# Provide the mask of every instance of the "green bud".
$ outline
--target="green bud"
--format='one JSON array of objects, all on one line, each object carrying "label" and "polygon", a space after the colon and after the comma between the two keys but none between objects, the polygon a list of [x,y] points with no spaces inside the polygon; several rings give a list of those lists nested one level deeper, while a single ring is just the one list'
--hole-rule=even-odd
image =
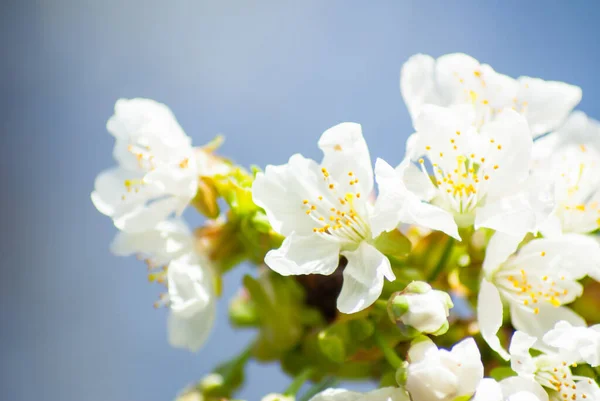
[{"label": "green bud", "polygon": [[409,306],[407,298],[400,292],[395,292],[389,299],[387,308],[389,317],[391,321],[395,323],[409,310]]},{"label": "green bud", "polygon": [[428,283],[421,281],[413,281],[405,288],[404,292],[409,293],[419,294],[423,294],[428,292],[432,290],[432,288]]}]

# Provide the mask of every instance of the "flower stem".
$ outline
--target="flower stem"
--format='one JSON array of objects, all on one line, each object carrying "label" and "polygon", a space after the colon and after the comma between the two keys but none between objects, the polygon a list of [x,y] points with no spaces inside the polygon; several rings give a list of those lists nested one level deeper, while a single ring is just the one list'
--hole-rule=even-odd
[{"label": "flower stem", "polygon": [[296,396],[296,395],[305,382],[309,379],[313,372],[313,368],[309,367],[300,372],[300,373],[287,388],[283,394],[291,396]]},{"label": "flower stem", "polygon": [[377,345],[383,353],[385,358],[391,366],[395,369],[400,368],[403,364],[402,359],[397,355],[395,351],[385,340],[377,330],[373,333],[374,339]]},{"label": "flower stem", "polygon": [[436,266],[426,281],[430,282],[434,281],[437,277],[444,269],[453,249],[454,242],[454,238],[449,238],[444,248]]}]

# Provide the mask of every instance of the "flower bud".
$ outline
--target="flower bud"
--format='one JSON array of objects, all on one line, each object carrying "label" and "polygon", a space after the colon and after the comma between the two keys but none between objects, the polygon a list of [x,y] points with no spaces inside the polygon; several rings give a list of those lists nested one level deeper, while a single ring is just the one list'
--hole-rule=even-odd
[{"label": "flower bud", "polygon": [[455,345],[450,351],[438,349],[434,343],[427,337],[421,337],[413,342],[408,353],[409,363],[406,374],[406,388],[410,394],[413,401],[454,401],[458,399],[469,399],[474,392],[477,385],[483,377],[483,366],[478,348],[473,338],[468,338]]},{"label": "flower bud", "polygon": [[429,284],[423,282],[415,281],[408,285],[403,292],[394,294],[388,302],[388,312],[392,321],[416,330],[418,332],[436,335],[444,334],[448,329],[449,325],[447,319],[449,313],[449,309],[454,306],[448,294],[442,291],[433,290]]}]

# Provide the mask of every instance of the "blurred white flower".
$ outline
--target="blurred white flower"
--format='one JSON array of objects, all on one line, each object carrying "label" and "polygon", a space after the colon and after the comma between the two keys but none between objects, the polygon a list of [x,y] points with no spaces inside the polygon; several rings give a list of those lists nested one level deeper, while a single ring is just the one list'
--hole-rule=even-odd
[{"label": "blurred white flower", "polygon": [[511,367],[519,376],[529,380],[534,380],[542,386],[555,391],[552,395],[552,400],[556,401],[573,400],[600,400],[600,389],[596,383],[588,377],[573,375],[569,366],[575,362],[576,354],[555,353],[547,352],[535,357],[531,357],[530,350],[538,339],[516,330],[512,338],[509,350],[511,358]]},{"label": "blurred white flower", "polygon": [[454,306],[449,295],[445,292],[437,290],[433,290],[431,286],[424,282],[413,282],[401,293],[394,297],[391,301],[391,311],[396,319],[422,333],[438,335],[445,333],[448,328],[448,321],[449,309]]},{"label": "blurred white flower", "polygon": [[425,337],[414,342],[409,351],[409,364],[407,370],[407,376],[406,387],[413,401],[451,401],[458,397],[470,395],[474,393],[477,385],[483,377],[483,367],[480,354],[476,344],[472,338],[468,338],[455,345],[451,351],[440,349],[430,340]]},{"label": "blurred white flower", "polygon": [[343,273],[343,286],[337,301],[337,308],[344,313],[353,313],[364,309],[372,304],[381,294],[384,277],[391,281],[396,280],[389,261],[373,244],[374,236],[371,225],[372,205],[367,200],[373,189],[373,172],[368,149],[359,124],[343,123],[328,129],[319,139],[319,147],[324,153],[323,162],[319,164],[298,154],[292,156],[287,164],[278,166],[268,165],[264,173],[257,174],[252,190],[254,202],[265,210],[270,223],[274,230],[286,237],[280,248],[267,253],[265,262],[270,268],[282,275],[317,274],[330,275],[338,268],[340,253],[349,261]]},{"label": "blurred white flower", "polygon": [[526,118],[534,136],[540,135],[556,129],[581,100],[582,92],[579,87],[560,82],[543,80],[524,76],[516,79],[495,72],[492,67],[486,64],[481,64],[475,59],[465,54],[455,53],[441,56],[437,60],[428,55],[418,54],[410,58],[402,67],[400,79],[401,93],[412,117],[415,122],[425,104],[448,106],[467,104],[475,111],[477,124],[482,125],[499,117],[505,108],[510,108],[521,114]]},{"label": "blurred white flower", "polygon": [[194,246],[195,240],[185,223],[177,218],[160,222],[154,229],[143,232],[119,232],[112,244],[111,249],[116,255],[125,256],[134,254],[146,261],[150,270],[150,278],[167,285],[167,294],[163,294],[159,303],[170,308],[170,314],[168,320],[168,335],[170,344],[175,347],[196,351],[201,348],[211,331],[213,325],[216,309],[215,282],[212,267],[207,259],[197,252]]},{"label": "blurred white flower", "polygon": [[272,393],[263,397],[261,401],[295,401],[295,397],[291,396],[287,396],[282,394],[276,393]]},{"label": "blurred white flower", "polygon": [[403,389],[392,387],[387,387],[379,389],[366,393],[361,393],[350,391],[343,389],[328,389],[316,395],[308,401],[410,401],[410,399]]},{"label": "blurred white flower", "polygon": [[577,281],[587,275],[590,270],[595,268],[599,254],[594,256],[584,252],[589,248],[588,243],[593,239],[579,236],[572,238],[569,234],[556,239],[535,239],[523,246],[518,253],[514,254],[521,239],[497,233],[493,236],[488,245],[483,265],[484,275],[478,297],[478,316],[481,333],[486,342],[504,358],[508,360],[508,355],[501,345],[496,335],[502,324],[503,309],[502,304],[503,300],[509,304],[512,324],[517,329],[540,338],[560,320],[565,320],[577,325],[582,325],[584,320],[568,308],[562,306],[573,301],[583,293],[583,286]]},{"label": "blurred white flower", "polygon": [[583,113],[577,112],[571,115],[564,126],[560,130],[538,140],[534,145],[534,156],[535,160],[533,174],[539,182],[545,182],[548,187],[552,188],[555,204],[553,211],[549,217],[542,225],[540,229],[544,236],[557,237],[564,233],[572,233],[587,234],[600,228],[600,176],[598,172],[600,168],[600,123],[588,117]]},{"label": "blurred white flower", "polygon": [[543,342],[550,346],[558,349],[562,352],[567,352],[573,355],[577,355],[577,361],[588,363],[593,367],[600,366],[600,324],[589,327],[573,326],[568,322],[564,321],[559,321],[555,327],[546,333],[543,338]]},{"label": "blurred white flower", "polygon": [[95,182],[95,189],[91,196],[93,203],[100,212],[112,218],[116,227],[126,232],[141,232],[151,229],[174,213],[180,215],[196,193],[198,185],[198,166],[190,138],[184,132],[167,106],[149,99],[119,99],[115,105],[115,113],[107,123],[107,129],[116,139],[113,155],[119,166],[100,173]]},{"label": "blurred white flower", "polygon": [[[527,185],[531,156],[532,141],[525,118],[511,110],[506,110],[493,121],[484,125],[478,133],[473,126],[474,113],[464,106],[449,108],[425,105],[415,124],[417,132],[408,145],[410,160],[406,160],[400,165],[396,179],[380,183],[381,192],[398,192],[403,185],[422,200],[440,208],[438,215],[445,215],[444,219],[436,217],[439,226],[444,220],[446,227],[440,230],[458,237],[456,227],[484,227],[515,235],[522,235],[535,229],[536,215],[531,203]],[[390,201],[380,208],[389,214],[399,208]],[[428,169],[427,159],[431,164]],[[420,164],[420,169],[413,162]]]},{"label": "blurred white flower", "polygon": [[548,401],[548,394],[541,385],[531,379],[527,379],[518,377],[510,377],[499,382],[489,378],[484,378],[479,384],[472,401]]}]

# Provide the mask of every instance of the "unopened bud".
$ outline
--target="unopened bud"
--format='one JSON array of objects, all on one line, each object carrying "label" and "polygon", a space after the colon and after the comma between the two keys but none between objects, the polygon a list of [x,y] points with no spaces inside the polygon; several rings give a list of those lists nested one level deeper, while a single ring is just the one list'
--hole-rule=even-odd
[{"label": "unopened bud", "polygon": [[422,282],[415,281],[408,285],[405,290],[399,293],[395,293],[388,302],[388,312],[392,321],[397,323],[408,334],[416,332],[438,335],[444,334],[448,330],[449,326],[447,319],[449,313],[449,309],[454,306],[448,294],[442,291],[433,290],[429,284]]}]

